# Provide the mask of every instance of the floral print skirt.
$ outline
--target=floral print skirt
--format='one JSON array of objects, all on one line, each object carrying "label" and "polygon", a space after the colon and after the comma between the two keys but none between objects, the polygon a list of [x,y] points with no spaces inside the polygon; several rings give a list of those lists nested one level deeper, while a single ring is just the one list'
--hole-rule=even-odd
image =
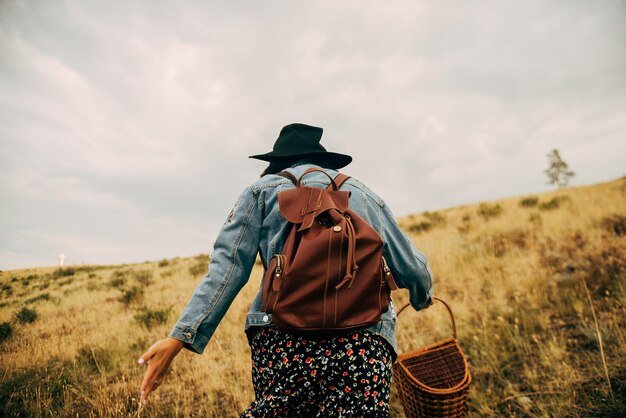
[{"label": "floral print skirt", "polygon": [[252,353],[252,378],[256,398],[240,417],[273,417],[282,416],[308,418],[313,417],[388,417],[391,380],[392,349],[383,338],[369,331],[361,330],[323,339],[291,334],[268,327],[258,327],[250,341]]}]

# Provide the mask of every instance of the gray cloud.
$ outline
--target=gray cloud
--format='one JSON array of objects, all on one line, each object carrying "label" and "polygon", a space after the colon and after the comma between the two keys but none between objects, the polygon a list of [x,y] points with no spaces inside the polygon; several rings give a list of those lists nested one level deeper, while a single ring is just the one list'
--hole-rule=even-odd
[{"label": "gray cloud", "polygon": [[270,149],[283,124],[300,121],[325,127],[324,144],[330,149],[354,155],[355,161],[345,171],[367,183],[383,197],[398,215],[544,190],[545,153],[556,147],[577,172],[576,185],[606,180],[624,175],[626,95],[625,4],[619,1],[593,2],[564,0],[517,2],[331,2],[305,3],[269,1],[256,4],[237,2],[197,2],[176,7],[172,3],[144,1],[122,6],[101,2],[4,2],[0,4],[0,200],[0,269],[55,264],[58,253],[65,252],[69,262],[110,263],[210,252],[213,239],[240,191],[257,177],[264,165],[246,157]]}]

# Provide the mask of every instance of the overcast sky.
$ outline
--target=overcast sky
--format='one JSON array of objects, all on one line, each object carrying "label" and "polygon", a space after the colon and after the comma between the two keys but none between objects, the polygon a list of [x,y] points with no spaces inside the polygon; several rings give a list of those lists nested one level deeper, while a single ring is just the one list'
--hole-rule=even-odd
[{"label": "overcast sky", "polygon": [[84,1],[0,1],[0,270],[56,264],[62,252],[68,264],[134,262],[211,252],[215,236],[240,192],[257,178],[265,164],[246,157],[270,150],[282,126],[296,121],[324,127],[323,145],[330,150],[353,155],[355,161],[343,171],[363,181],[384,198],[397,215],[549,190],[545,182],[546,154],[555,147],[576,172],[573,186],[611,180],[626,175],[626,2],[606,0],[518,1],[225,1],[169,2],[148,0],[132,2]]}]

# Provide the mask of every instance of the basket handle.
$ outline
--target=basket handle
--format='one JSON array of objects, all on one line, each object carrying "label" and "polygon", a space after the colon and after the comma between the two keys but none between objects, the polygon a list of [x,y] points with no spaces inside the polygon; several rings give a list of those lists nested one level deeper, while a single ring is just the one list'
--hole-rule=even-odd
[{"label": "basket handle", "polygon": [[[445,306],[448,311],[450,315],[452,326],[453,332],[453,336],[456,340],[457,338],[457,333],[455,319],[452,311],[449,305],[443,300],[439,298],[433,296],[433,300],[436,300],[440,302]],[[410,307],[410,302],[406,303],[403,307],[398,310],[397,315],[398,317],[409,305]]]}]

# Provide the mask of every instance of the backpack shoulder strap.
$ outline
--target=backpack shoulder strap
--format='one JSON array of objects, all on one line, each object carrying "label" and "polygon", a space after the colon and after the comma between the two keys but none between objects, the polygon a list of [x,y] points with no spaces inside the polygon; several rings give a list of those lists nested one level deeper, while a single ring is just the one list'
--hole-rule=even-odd
[{"label": "backpack shoulder strap", "polygon": [[[351,177],[347,175],[342,173],[339,173],[334,179],[338,189]],[[328,190],[332,188],[332,184],[328,186]]]},{"label": "backpack shoulder strap", "polygon": [[286,178],[291,181],[294,185],[296,185],[298,180],[297,179],[294,175],[286,171],[282,171],[275,174],[277,175]]},{"label": "backpack shoulder strap", "polygon": [[[351,177],[343,173],[339,173],[334,179],[338,189]],[[292,174],[286,171],[282,171],[275,174],[277,175],[286,178],[291,181],[295,185],[297,185],[298,179]],[[332,182],[328,187],[328,189],[332,189]]]}]

